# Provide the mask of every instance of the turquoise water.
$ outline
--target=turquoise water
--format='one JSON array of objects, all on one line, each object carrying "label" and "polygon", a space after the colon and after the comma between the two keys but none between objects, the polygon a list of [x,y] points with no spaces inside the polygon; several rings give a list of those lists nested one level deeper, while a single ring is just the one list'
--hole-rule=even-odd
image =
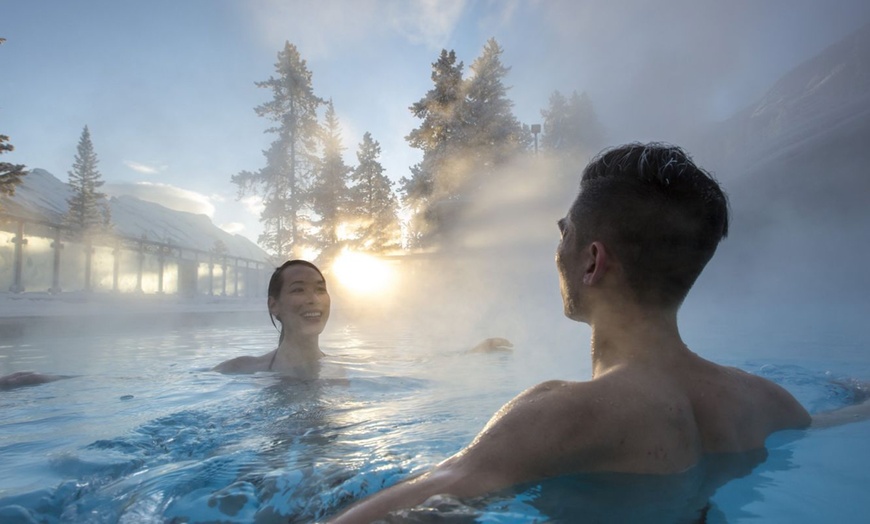
[{"label": "turquoise water", "polygon": [[[347,367],[347,382],[290,383],[272,375],[222,376],[206,369],[231,356],[262,353],[274,344],[276,335],[261,319],[222,320],[163,330],[158,324],[123,333],[100,330],[9,337],[0,344],[0,374],[27,369],[78,376],[57,382],[0,393],[0,522],[313,522],[335,513],[347,504],[439,462],[467,444],[495,410],[522,389],[547,378],[582,379],[589,375],[583,327],[568,323],[541,336],[515,339],[514,353],[466,354],[464,345],[454,339],[334,319],[321,341],[331,359]],[[468,502],[441,498],[396,518],[408,522],[470,522],[680,521],[681,516],[702,514],[708,522],[838,522],[867,520],[866,472],[870,463],[870,423],[863,422],[822,431],[780,433],[770,439],[767,455],[712,460],[681,476],[666,479],[610,476],[580,476],[533,484]],[[827,326],[827,332],[797,317],[785,336],[771,337],[772,330],[782,333],[783,324],[753,323],[749,314],[737,333],[706,329],[720,320],[689,319],[686,339],[705,356],[769,377],[788,388],[813,411],[850,403],[850,389],[833,384],[831,378],[869,378],[866,331],[851,318]]]}]

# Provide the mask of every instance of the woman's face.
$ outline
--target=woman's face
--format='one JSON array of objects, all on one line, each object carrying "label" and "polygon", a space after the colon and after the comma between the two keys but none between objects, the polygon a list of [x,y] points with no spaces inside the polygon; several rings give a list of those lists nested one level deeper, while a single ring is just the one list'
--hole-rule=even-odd
[{"label": "woman's face", "polygon": [[269,297],[268,302],[269,310],[282,324],[286,337],[305,336],[316,336],[322,332],[327,322],[330,312],[330,297],[327,291],[325,281],[317,271],[312,268],[302,265],[291,265],[282,270],[281,276],[282,282],[281,290],[278,297]]}]

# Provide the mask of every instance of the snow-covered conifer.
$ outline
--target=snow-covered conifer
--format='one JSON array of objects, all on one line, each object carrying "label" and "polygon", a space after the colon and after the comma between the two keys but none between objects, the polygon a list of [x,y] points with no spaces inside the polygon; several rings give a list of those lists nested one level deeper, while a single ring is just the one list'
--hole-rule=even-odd
[{"label": "snow-covered conifer", "polygon": [[380,162],[381,147],[379,143],[373,139],[370,133],[366,131],[357,151],[358,166],[352,171],[351,180],[353,184],[350,190],[350,202],[349,209],[353,215],[350,223],[354,224],[354,243],[357,248],[372,252],[383,252],[401,248],[401,230],[398,214],[398,201],[392,189],[393,183],[384,173],[384,169]]},{"label": "snow-covered conifer", "polygon": [[[10,196],[14,195],[15,187],[21,183],[22,179],[27,173],[24,165],[5,162],[0,162],[0,195],[6,195]],[[11,151],[15,148],[8,143],[9,137],[5,135],[0,135],[0,154]]]},{"label": "snow-covered conifer", "polygon": [[72,169],[68,174],[68,180],[72,193],[68,201],[69,206],[65,220],[66,225],[76,234],[84,236],[100,232],[105,232],[110,228],[111,219],[106,194],[97,190],[105,184],[97,167],[99,161],[94,149],[89,129],[85,126],[80,137]]},{"label": "snow-covered conifer", "polygon": [[312,172],[315,165],[316,139],[318,135],[317,108],[323,101],[313,93],[311,72],[295,46],[286,41],[284,49],[278,53],[278,60],[275,65],[276,75],[255,85],[272,90],[273,99],[255,108],[257,114],[275,123],[266,132],[277,134],[277,138],[264,153],[266,166],[255,172],[243,171],[232,176],[232,182],[238,186],[240,198],[248,194],[262,196],[264,207],[259,218],[265,228],[258,240],[260,245],[280,261],[292,256],[300,256],[302,249],[312,244],[311,207],[310,193]]},{"label": "snow-covered conifer", "polygon": [[326,105],[325,122],[321,128],[320,139],[321,150],[316,167],[312,190],[312,207],[319,217],[319,246],[321,252],[330,253],[338,244],[341,239],[339,229],[345,219],[345,211],[348,194],[347,181],[351,170],[344,162],[342,155],[344,148],[342,142],[340,125],[331,99]]}]

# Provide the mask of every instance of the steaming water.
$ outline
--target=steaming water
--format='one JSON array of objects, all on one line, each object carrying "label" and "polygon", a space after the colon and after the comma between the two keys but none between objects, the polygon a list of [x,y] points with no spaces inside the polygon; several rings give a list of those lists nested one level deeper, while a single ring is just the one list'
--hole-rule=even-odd
[{"label": "steaming water", "polygon": [[[589,375],[582,343],[561,339],[562,353],[551,361],[543,349],[558,343],[561,332],[532,341],[519,340],[513,353],[467,354],[454,342],[397,330],[333,321],[321,342],[330,357],[348,368],[348,383],[289,383],[271,375],[223,376],[204,369],[231,356],[262,353],[275,343],[275,333],[261,328],[262,322],[229,325],[218,324],[120,334],[96,331],[5,340],[0,347],[0,373],[32,369],[80,376],[48,384],[0,393],[0,522],[225,522],[280,521],[309,522],[331,515],[354,500],[437,463],[465,445],[502,403],[524,388],[546,378],[582,379]],[[870,462],[870,423],[865,422],[806,434],[784,433],[771,438],[767,460],[717,490],[705,510],[708,522],[837,522],[867,519],[866,472]],[[430,521],[433,511],[449,522],[575,522],[580,520],[673,521],[665,499],[683,495],[695,472],[668,479],[571,478],[533,485],[472,501],[437,500],[404,516],[410,522]],[[866,353],[867,331],[846,333],[840,325],[809,329],[799,319],[789,335],[767,345],[747,316],[739,332],[709,333],[700,321],[687,337],[712,349],[703,354],[766,376],[784,385],[814,411],[850,402],[849,390],[831,384],[832,376],[870,377]],[[572,335],[582,339],[582,328],[570,326]]]}]

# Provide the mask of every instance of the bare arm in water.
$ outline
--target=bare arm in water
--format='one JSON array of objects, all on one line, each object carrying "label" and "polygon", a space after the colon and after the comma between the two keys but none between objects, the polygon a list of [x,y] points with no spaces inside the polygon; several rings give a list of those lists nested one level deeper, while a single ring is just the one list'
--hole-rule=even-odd
[{"label": "bare arm in water", "polygon": [[[589,471],[619,470],[629,466],[618,460],[620,446],[625,447],[618,436],[625,413],[612,407],[610,391],[599,389],[600,395],[592,397],[588,383],[549,381],[527,390],[500,409],[469,446],[424,474],[404,481],[373,495],[348,509],[330,522],[334,524],[370,523],[394,511],[419,505],[435,494],[449,494],[463,499],[490,493],[532,479],[552,477],[579,470]],[[635,410],[629,410],[627,423],[632,432],[640,431],[647,421]]]},{"label": "bare arm in water", "polygon": [[69,376],[42,374],[29,371],[19,372],[0,377],[0,391],[13,389],[27,386],[36,385],[59,380],[66,378],[70,378]]},{"label": "bare arm in water", "polygon": [[[504,449],[493,445],[493,429],[496,436],[505,436],[505,426],[514,426],[521,415],[516,407],[523,394],[502,409],[468,447],[424,474],[408,479],[375,494],[350,508],[329,522],[333,524],[369,523],[385,516],[390,512],[419,505],[435,494],[449,494],[462,498],[472,497],[511,485],[519,465],[515,459],[522,453],[518,450],[523,444],[520,438],[515,439],[513,449],[516,453],[503,453]],[[535,420],[526,422],[533,425]]]},{"label": "bare arm in water", "polygon": [[870,419],[870,383],[865,383],[861,382],[853,383],[835,382],[839,385],[851,391],[854,395],[855,403],[847,406],[830,411],[813,414],[811,428],[826,428]]}]

